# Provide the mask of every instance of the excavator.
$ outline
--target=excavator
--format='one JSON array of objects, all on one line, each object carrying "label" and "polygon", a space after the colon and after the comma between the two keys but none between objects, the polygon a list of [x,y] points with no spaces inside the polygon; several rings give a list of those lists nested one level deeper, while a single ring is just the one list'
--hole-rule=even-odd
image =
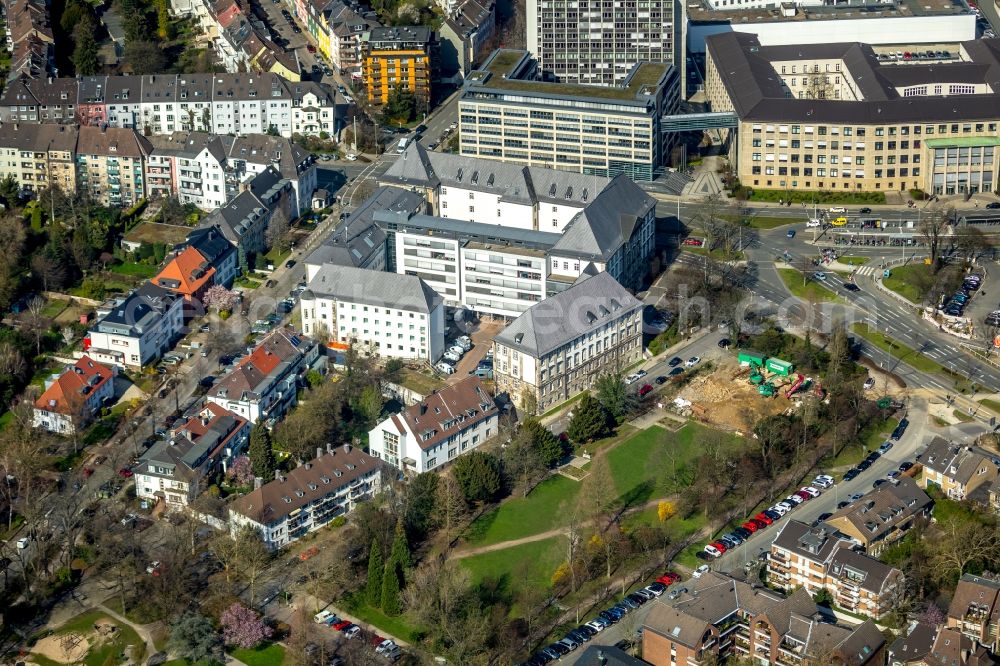
[{"label": "excavator", "polygon": [[765,397],[772,397],[778,393],[777,389],[772,383],[769,382],[758,385],[758,393]]},{"label": "excavator", "polygon": [[785,397],[786,399],[790,399],[803,385],[807,381],[804,375],[799,372],[795,381],[787,391],[786,390]]},{"label": "excavator", "polygon": [[763,365],[754,360],[750,360],[751,373],[749,376],[750,383],[759,386],[764,382],[765,378],[762,373]]}]

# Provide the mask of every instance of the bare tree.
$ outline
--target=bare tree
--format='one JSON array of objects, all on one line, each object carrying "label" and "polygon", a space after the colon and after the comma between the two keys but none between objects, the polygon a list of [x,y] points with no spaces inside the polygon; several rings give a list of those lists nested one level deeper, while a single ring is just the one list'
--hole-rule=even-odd
[{"label": "bare tree", "polygon": [[246,582],[249,590],[249,602],[252,607],[255,603],[256,586],[260,577],[265,571],[271,560],[271,555],[263,541],[260,531],[247,525],[235,534],[235,541],[237,545],[236,558],[238,575]]},{"label": "bare tree", "polygon": [[289,246],[288,234],[290,229],[289,222],[289,215],[284,206],[278,206],[272,215],[266,230],[266,241],[269,248],[274,249],[279,253],[283,253],[288,250]]},{"label": "bare tree", "polygon": [[952,208],[945,211],[933,210],[924,213],[918,228],[919,237],[924,241],[930,254],[931,263],[935,270],[940,267],[943,244],[949,229],[949,221],[953,213]]}]

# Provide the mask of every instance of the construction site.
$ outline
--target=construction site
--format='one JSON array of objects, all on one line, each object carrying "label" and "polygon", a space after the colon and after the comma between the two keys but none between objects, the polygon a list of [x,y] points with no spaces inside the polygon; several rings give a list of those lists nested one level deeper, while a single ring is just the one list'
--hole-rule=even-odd
[{"label": "construction site", "polygon": [[719,361],[716,371],[696,374],[676,394],[675,407],[684,414],[715,427],[743,434],[750,432],[757,421],[764,417],[797,408],[803,397],[810,395],[823,400],[825,392],[819,382],[794,371],[794,366],[789,362],[776,358],[768,358],[753,351],[741,351],[736,358],[729,357]]}]

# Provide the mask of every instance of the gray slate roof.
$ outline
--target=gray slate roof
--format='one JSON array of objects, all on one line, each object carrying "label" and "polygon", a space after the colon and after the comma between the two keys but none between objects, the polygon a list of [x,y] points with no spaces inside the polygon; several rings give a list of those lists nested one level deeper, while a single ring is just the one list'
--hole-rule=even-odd
[{"label": "gray slate roof", "polygon": [[523,313],[495,337],[496,342],[536,357],[542,357],[577,338],[604,325],[610,321],[641,309],[644,305],[633,296],[607,272],[603,272],[578,282],[565,290],[534,305]]},{"label": "gray slate roof", "polygon": [[617,175],[590,204],[574,217],[567,226],[561,239],[555,244],[553,251],[561,255],[579,256],[584,258],[607,260],[630,239],[637,225],[657,203],[625,175]]},{"label": "gray slate roof", "polygon": [[311,291],[314,296],[331,298],[351,302],[392,308],[428,314],[438,307],[444,300],[419,277],[329,264],[323,266],[308,284],[308,291],[302,294],[303,301],[307,299],[307,294]]},{"label": "gray slate roof", "polygon": [[179,296],[148,281],[134,290],[118,304],[105,316],[97,323],[98,330],[105,331],[109,329],[129,335],[140,335],[159,320]]}]

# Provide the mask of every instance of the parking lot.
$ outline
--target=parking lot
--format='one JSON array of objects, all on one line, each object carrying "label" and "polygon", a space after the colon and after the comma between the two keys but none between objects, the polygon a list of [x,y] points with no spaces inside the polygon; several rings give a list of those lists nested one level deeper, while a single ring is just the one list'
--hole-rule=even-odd
[{"label": "parking lot", "polygon": [[[474,372],[480,361],[484,358],[491,347],[493,338],[503,328],[503,324],[495,322],[480,322],[474,331],[468,334],[472,338],[473,346],[461,359],[455,366],[455,373],[447,377],[447,383],[452,384],[458,382]],[[448,336],[447,340],[451,340],[453,336]]]}]

